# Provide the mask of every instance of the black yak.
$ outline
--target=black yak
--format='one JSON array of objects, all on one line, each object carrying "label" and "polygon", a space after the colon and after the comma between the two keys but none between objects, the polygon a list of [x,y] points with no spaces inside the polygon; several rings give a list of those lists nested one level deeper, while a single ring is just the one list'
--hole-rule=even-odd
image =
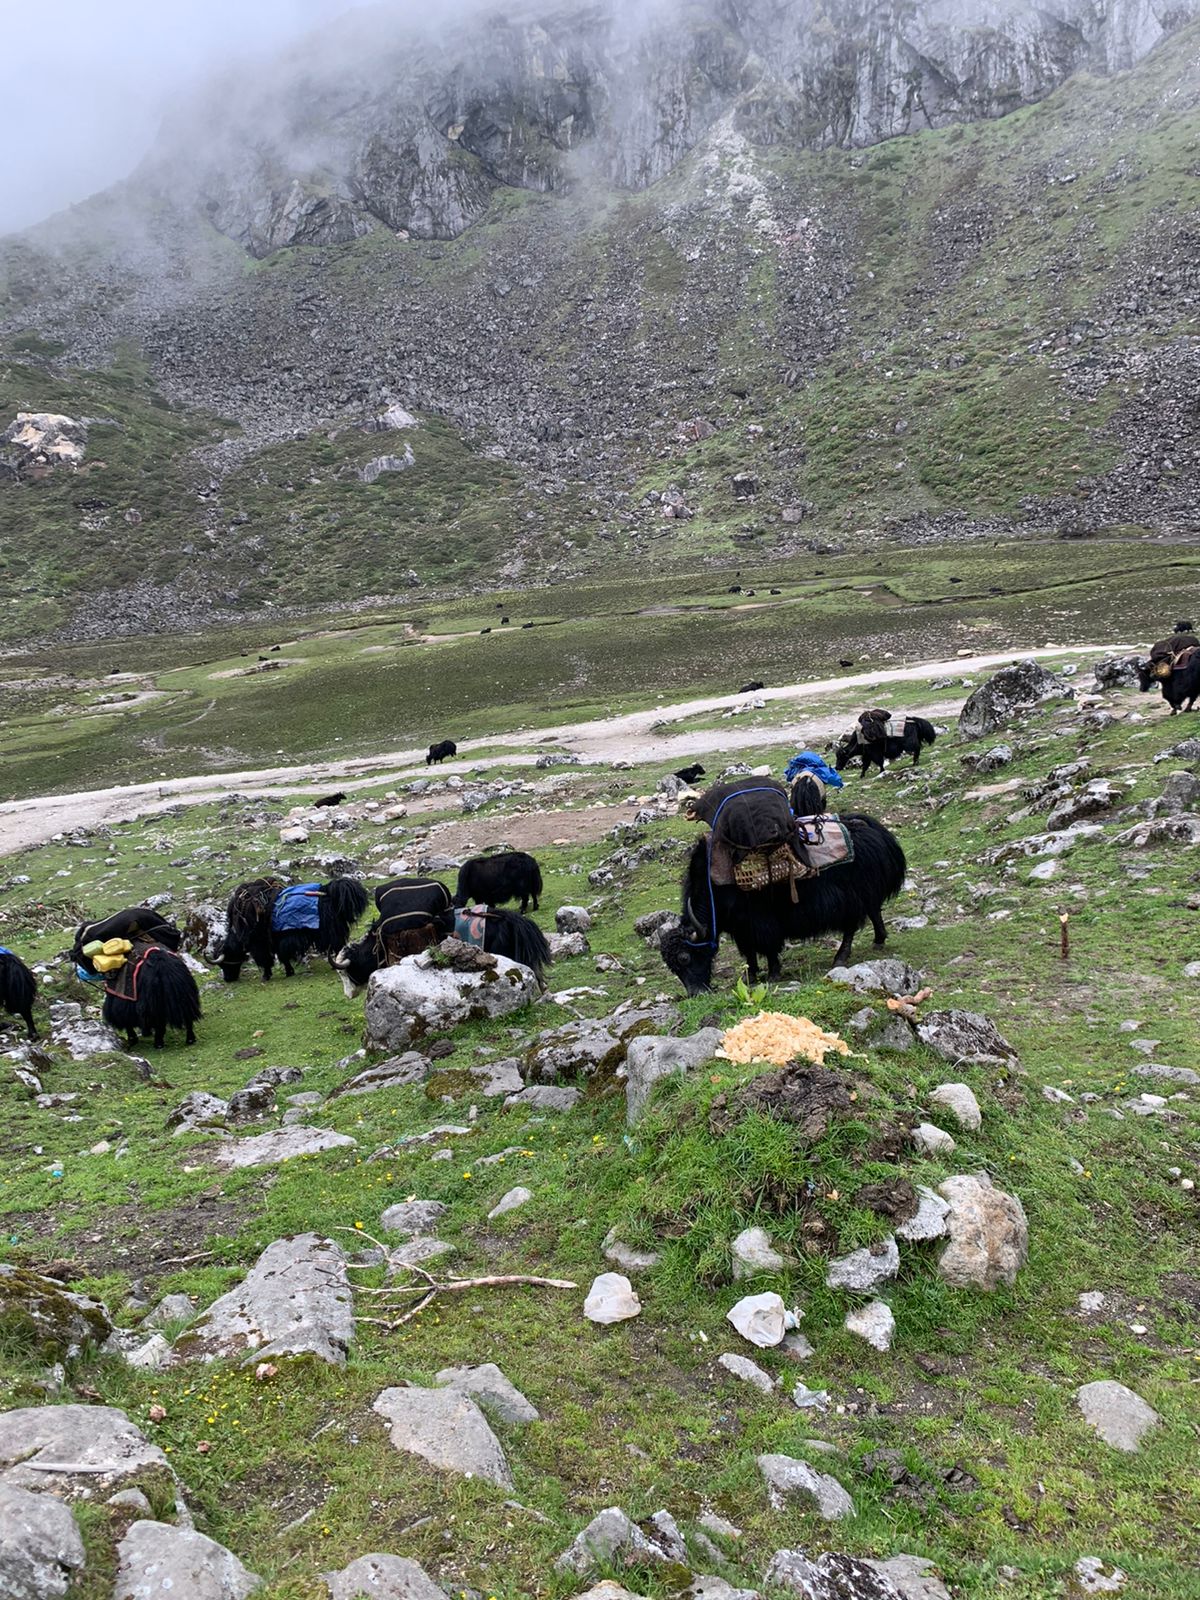
[{"label": "black yak", "polygon": [[703,765],[696,763],[690,766],[676,770],[673,776],[688,785],[694,784],[699,778],[706,775],[706,770]]},{"label": "black yak", "polygon": [[136,937],[124,965],[106,976],[102,1017],[115,1030],[125,1032],[130,1049],[137,1047],[139,1033],[153,1036],[154,1046],[163,1048],[167,1028],[183,1029],[186,1044],[195,1044],[194,1023],[202,1017],[198,986],[182,955],[152,938]]},{"label": "black yak", "polygon": [[34,975],[21,959],[9,948],[0,945],[0,1008],[8,1014],[22,1018],[25,1022],[29,1039],[35,1039],[37,1035],[32,1012],[37,986]]},{"label": "black yak", "polygon": [[850,813],[839,818],[850,830],[854,847],[854,859],[832,866],[816,877],[796,881],[794,903],[788,882],[753,891],[710,883],[707,838],[697,840],[690,857],[683,884],[683,908],[680,926],[662,935],[660,949],[665,963],[692,996],[712,988],[713,966],[721,934],[729,933],[747,964],[750,980],[757,980],[759,955],[766,957],[768,981],[781,978],[780,957],[785,942],[811,940],[835,931],[842,936],[833,965],[849,960],[855,933],[870,920],[877,945],[887,940],[881,907],[901,891],[907,870],[904,852],[895,836],[873,817]]},{"label": "black yak", "polygon": [[347,799],[346,792],[339,791],[332,794],[319,798],[313,802],[315,807],[333,808],[341,804]]},{"label": "black yak", "polygon": [[182,934],[175,924],[150,907],[142,906],[126,908],[103,919],[80,925],[75,934],[72,956],[76,963],[94,974],[96,970],[91,961],[83,955],[83,947],[94,942],[103,943],[112,939],[133,940],[140,936],[148,937],[174,951],[178,950],[182,942]]},{"label": "black yak", "polygon": [[454,900],[456,906],[475,904],[498,906],[510,901],[519,900],[521,914],[528,912],[530,899],[534,911],[538,911],[543,882],[539,865],[532,855],[517,850],[470,858],[460,866]]},{"label": "black yak", "polygon": [[765,685],[763,681],[755,680],[743,685],[738,692],[742,694],[750,693],[760,691],[764,689]]},{"label": "black yak", "polygon": [[1200,646],[1200,640],[1187,624],[1176,623],[1174,633],[1168,637],[1155,642],[1151,647],[1149,654],[1151,668],[1162,666],[1158,677],[1187,650]]},{"label": "black yak", "polygon": [[457,744],[452,740],[447,739],[430,745],[426,758],[426,765],[439,764],[448,758],[453,757],[457,754]]},{"label": "black yak", "polygon": [[375,892],[382,913],[363,939],[340,950],[332,963],[340,974],[347,997],[355,998],[375,970],[393,964],[451,935],[494,954],[501,955],[532,968],[541,983],[552,956],[544,934],[531,919],[514,912],[486,907],[453,907],[446,887],[435,880],[399,879]]},{"label": "black yak", "polygon": [[1190,711],[1200,694],[1200,648],[1193,647],[1184,650],[1171,660],[1137,662],[1139,686],[1142,692],[1147,692],[1157,683],[1161,688],[1163,699],[1170,705],[1172,716],[1183,710]]},{"label": "black yak", "polygon": [[329,958],[345,944],[352,926],[368,905],[367,891],[357,879],[337,877],[324,884],[314,883],[287,886],[277,878],[262,878],[239,885],[232,894],[227,908],[227,931],[218,959],[225,982],[237,982],[247,957],[259,968],[264,982],[270,980],[276,958],[282,963],[286,976],[293,977],[295,964],[312,948]]},{"label": "black yak", "polygon": [[454,928],[454,908],[449,889],[438,880],[400,877],[378,886],[374,892],[375,905],[379,914],[364,937],[354,944],[345,944],[333,958],[333,965],[340,974],[347,997],[353,999],[372,972],[382,965],[391,965],[409,955],[417,954],[451,934]]},{"label": "black yak", "polygon": [[893,761],[906,754],[913,755],[913,767],[919,765],[921,748],[936,741],[936,729],[927,719],[908,715],[902,721],[900,733],[889,732],[883,738],[863,741],[857,728],[841,738],[836,748],[834,766],[840,772],[855,759],[861,760],[862,776],[866,775],[872,765],[877,765],[882,774],[886,761]]}]

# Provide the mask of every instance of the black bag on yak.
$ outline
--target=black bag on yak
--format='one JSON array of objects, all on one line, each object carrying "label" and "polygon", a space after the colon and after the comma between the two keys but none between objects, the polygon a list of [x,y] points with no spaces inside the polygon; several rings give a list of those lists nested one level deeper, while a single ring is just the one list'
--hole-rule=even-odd
[{"label": "black bag on yak", "polygon": [[747,778],[714,785],[689,803],[685,813],[690,819],[706,823],[711,831],[709,859],[711,882],[754,892],[784,882],[794,887],[796,878],[810,875],[810,870],[797,853],[795,832],[787,788],[774,780]]}]

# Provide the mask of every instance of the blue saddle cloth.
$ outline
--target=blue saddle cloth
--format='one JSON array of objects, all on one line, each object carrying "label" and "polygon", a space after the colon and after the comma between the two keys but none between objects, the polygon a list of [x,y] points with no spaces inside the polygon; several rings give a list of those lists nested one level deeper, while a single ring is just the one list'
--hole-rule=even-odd
[{"label": "blue saddle cloth", "polygon": [[279,892],[272,910],[272,928],[277,933],[306,930],[317,930],[320,926],[319,903],[322,888],[319,883],[288,886]]}]

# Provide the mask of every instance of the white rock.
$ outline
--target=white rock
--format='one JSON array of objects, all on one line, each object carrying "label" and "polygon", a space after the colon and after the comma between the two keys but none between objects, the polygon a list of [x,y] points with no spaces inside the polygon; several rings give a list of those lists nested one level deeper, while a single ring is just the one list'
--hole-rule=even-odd
[{"label": "white rock", "polygon": [[827,1287],[869,1292],[896,1277],[899,1267],[899,1250],[892,1235],[872,1246],[863,1248],[829,1263],[825,1280]]},{"label": "white rock", "polygon": [[282,827],[279,831],[280,842],[288,844],[302,844],[308,842],[309,834],[306,828],[298,824],[292,824]]},{"label": "white rock", "polygon": [[470,1396],[455,1388],[429,1389],[414,1387],[385,1389],[373,1403],[373,1409],[390,1424],[390,1440],[397,1449],[419,1456],[437,1468],[487,1480],[509,1490],[513,1485],[505,1454],[478,1405]]},{"label": "white rock", "polygon": [[875,1300],[847,1314],[844,1324],[847,1330],[861,1337],[882,1353],[890,1349],[895,1329],[895,1321],[892,1311],[884,1301]]},{"label": "white rock", "polygon": [[1117,1566],[1107,1570],[1103,1561],[1095,1557],[1082,1557],[1074,1564],[1075,1585],[1084,1595],[1109,1594],[1118,1593],[1128,1581],[1127,1574]]},{"label": "white rock", "polygon": [[764,1393],[772,1393],[775,1386],[773,1378],[754,1362],[743,1356],[728,1353],[720,1355],[717,1359],[717,1364],[732,1375],[751,1384]]},{"label": "white rock", "polygon": [[359,1600],[359,1596],[370,1596],[372,1600],[446,1600],[446,1592],[432,1581],[417,1563],[409,1559],[387,1554],[369,1554],[356,1559],[339,1571],[320,1574],[332,1600]]},{"label": "white rock", "polygon": [[1076,1400],[1085,1419],[1104,1442],[1119,1450],[1129,1453],[1136,1452],[1145,1433],[1159,1423],[1160,1417],[1141,1397],[1124,1385],[1110,1380],[1101,1380],[1084,1385],[1076,1391]]},{"label": "white rock", "polygon": [[601,1325],[607,1325],[637,1317],[641,1312],[641,1304],[628,1278],[616,1273],[602,1273],[595,1278],[584,1302],[583,1313],[588,1320]]},{"label": "white rock", "polygon": [[488,957],[488,964],[461,970],[436,964],[434,951],[428,951],[372,973],[367,986],[365,1043],[370,1048],[402,1052],[428,1032],[445,1032],[467,1021],[493,1019],[525,1007],[540,998],[540,985],[531,969],[502,956]]},{"label": "white rock", "polygon": [[532,1191],[522,1186],[516,1186],[505,1193],[494,1208],[488,1213],[488,1219],[493,1220],[524,1205],[533,1198]]},{"label": "white rock", "polygon": [[[0,1412],[0,1481],[36,1492],[48,1491],[66,1498],[91,1497],[114,1490],[125,1481],[151,1468],[170,1473],[170,1462],[159,1447],[150,1443],[124,1413],[114,1408],[78,1404],[33,1406]],[[61,1465],[62,1471],[47,1470]]]},{"label": "white rock", "polygon": [[654,1085],[665,1077],[685,1074],[712,1060],[723,1036],[720,1029],[706,1028],[687,1038],[648,1036],[636,1036],[629,1044],[625,1061],[627,1113],[627,1122],[631,1125],[639,1120],[644,1111]]},{"label": "white rock", "polygon": [[776,1272],[787,1266],[786,1258],[777,1252],[772,1246],[769,1234],[761,1226],[743,1230],[734,1240],[731,1249],[733,1260],[733,1276],[735,1280],[747,1278],[763,1272]]},{"label": "white rock", "polygon": [[0,1594],[7,1600],[55,1600],[67,1594],[73,1573],[82,1568],[86,1558],[82,1538],[71,1510],[51,1494],[37,1494],[0,1480]]},{"label": "white rock", "polygon": [[930,1095],[931,1102],[950,1111],[964,1130],[977,1131],[982,1125],[982,1115],[977,1099],[970,1087],[964,1083],[944,1083],[935,1088]]},{"label": "white rock", "polygon": [[618,1239],[615,1228],[610,1230],[601,1247],[605,1258],[626,1272],[637,1270],[648,1270],[658,1265],[661,1258],[660,1253],[653,1251],[640,1251],[626,1245]]},{"label": "white rock", "polygon": [[956,1142],[950,1134],[932,1124],[923,1122],[917,1125],[912,1131],[913,1144],[923,1154],[933,1157],[950,1155],[956,1148]]},{"label": "white rock", "polygon": [[749,1342],[760,1348],[774,1347],[781,1343],[786,1333],[795,1326],[795,1317],[788,1312],[781,1297],[777,1293],[768,1292],[741,1298],[727,1313],[727,1320]]},{"label": "white rock", "polygon": [[160,1600],[168,1593],[191,1600],[245,1600],[263,1581],[247,1570],[227,1548],[193,1530],[147,1520],[134,1522],[118,1546],[118,1572],[112,1600]]},{"label": "white rock", "polygon": [[832,1476],[820,1473],[807,1462],[781,1454],[767,1454],[757,1457],[757,1463],[767,1485],[770,1503],[775,1510],[783,1510],[790,1498],[799,1497],[810,1503],[825,1520],[837,1520],[854,1515],[854,1505],[843,1486]]},{"label": "white rock", "polygon": [[403,1238],[433,1236],[440,1220],[449,1209],[444,1203],[433,1201],[412,1200],[394,1204],[386,1209],[380,1219],[381,1229]]},{"label": "white rock", "polygon": [[351,1149],[357,1144],[352,1137],[329,1130],[294,1127],[286,1127],[243,1138],[222,1140],[212,1148],[210,1158],[214,1166],[229,1170],[275,1165],[294,1158],[318,1154],[334,1149]]},{"label": "white rock", "polygon": [[436,1374],[436,1382],[459,1390],[469,1395],[504,1422],[517,1424],[540,1420],[538,1411],[493,1362],[475,1366],[443,1369]]},{"label": "white rock", "polygon": [[947,1230],[946,1219],[950,1210],[949,1203],[925,1186],[917,1185],[918,1209],[914,1216],[896,1227],[896,1236],[906,1242],[921,1242],[944,1236]]},{"label": "white rock", "polygon": [[938,1274],[955,1287],[974,1287],[991,1290],[1001,1283],[1011,1287],[1028,1254],[1028,1225],[1021,1203],[1016,1197],[994,1187],[985,1173],[952,1177],[939,1186],[939,1193],[951,1204],[947,1223],[950,1241],[937,1262]]}]

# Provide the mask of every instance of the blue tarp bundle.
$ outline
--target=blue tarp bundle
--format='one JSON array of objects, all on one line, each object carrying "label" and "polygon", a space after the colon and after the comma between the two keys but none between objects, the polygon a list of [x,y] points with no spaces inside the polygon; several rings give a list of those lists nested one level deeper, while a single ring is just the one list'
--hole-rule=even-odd
[{"label": "blue tarp bundle", "polygon": [[279,892],[272,911],[272,928],[277,933],[302,930],[317,930],[320,924],[319,905],[321,887],[319,883],[288,886]]},{"label": "blue tarp bundle", "polygon": [[482,949],[486,948],[486,907],[456,908],[454,936],[462,942]]},{"label": "blue tarp bundle", "polygon": [[842,788],[844,781],[841,774],[827,764],[821,756],[809,749],[797,753],[788,763],[785,775],[788,782],[792,782],[802,773],[809,773],[823,781],[827,787]]}]

